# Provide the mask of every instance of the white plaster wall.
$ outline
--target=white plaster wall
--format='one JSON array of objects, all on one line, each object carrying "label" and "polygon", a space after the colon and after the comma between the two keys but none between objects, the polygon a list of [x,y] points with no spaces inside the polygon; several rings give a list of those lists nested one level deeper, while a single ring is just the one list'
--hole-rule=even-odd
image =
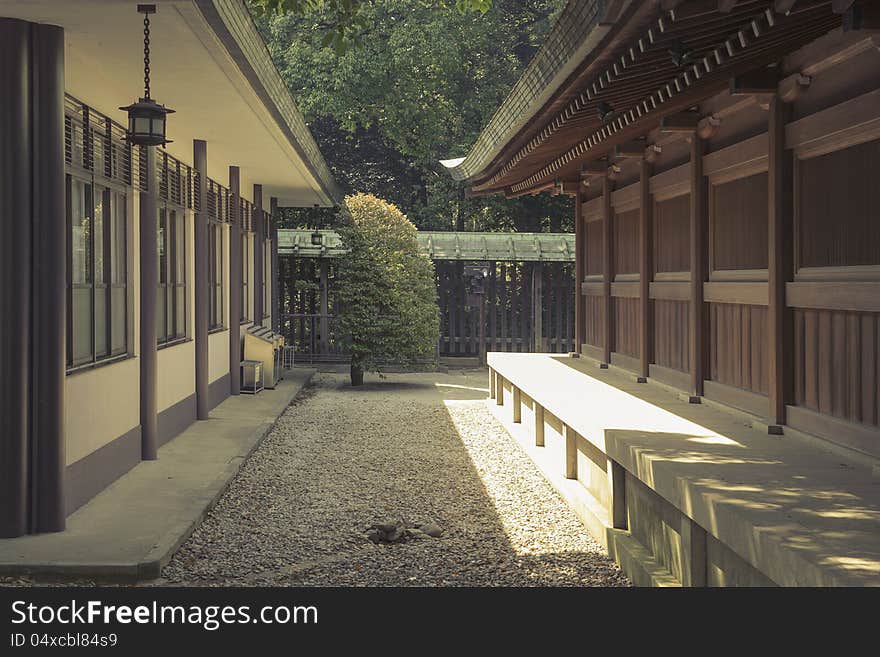
[{"label": "white plaster wall", "polygon": [[209,334],[209,382],[214,382],[229,373],[229,335],[228,330],[224,330]]},{"label": "white plaster wall", "polygon": [[139,401],[139,360],[133,359],[69,375],[65,383],[65,407],[66,461],[68,465],[79,460],[138,426],[140,414]]},{"label": "white plaster wall", "polygon": [[195,393],[195,343],[192,339],[186,342],[159,350],[158,354],[157,377],[157,407],[160,412],[189,397]]}]

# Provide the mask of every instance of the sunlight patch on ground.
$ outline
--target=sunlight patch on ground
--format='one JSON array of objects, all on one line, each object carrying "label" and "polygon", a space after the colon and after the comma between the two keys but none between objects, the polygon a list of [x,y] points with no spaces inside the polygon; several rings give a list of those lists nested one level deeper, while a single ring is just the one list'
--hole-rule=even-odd
[{"label": "sunlight patch on ground", "polygon": [[[539,495],[555,505],[560,503],[555,499],[557,494],[541,475],[534,472],[532,464],[514,441],[509,438],[502,427],[485,427],[478,436],[474,430],[473,414],[484,414],[485,400],[444,400],[449,417],[476,466],[487,492],[498,512],[498,518],[512,549],[519,555],[529,557],[546,557],[563,553],[579,553],[593,547],[593,541],[585,527],[580,526],[579,531],[583,531],[583,540],[565,546],[552,540],[553,529],[540,522],[523,525],[521,513],[513,514],[506,511],[508,507],[522,507],[522,485],[541,489]],[[510,452],[512,457],[522,459],[522,469],[524,476],[510,478],[510,468],[500,468],[477,456],[476,451],[485,450],[484,442],[488,439],[493,441],[493,447]],[[573,513],[566,511],[566,515],[571,514],[570,524],[581,525]],[[526,471],[532,476],[525,476]]]},{"label": "sunlight patch on ground", "polygon": [[440,388],[451,388],[469,390],[486,393],[486,394],[490,393],[488,388],[475,387],[453,384],[436,383],[435,381],[434,386]]}]

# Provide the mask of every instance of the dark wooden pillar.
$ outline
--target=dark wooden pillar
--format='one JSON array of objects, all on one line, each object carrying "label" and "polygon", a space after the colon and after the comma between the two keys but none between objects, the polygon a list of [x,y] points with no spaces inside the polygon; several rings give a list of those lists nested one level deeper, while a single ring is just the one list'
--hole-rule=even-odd
[{"label": "dark wooden pillar", "polygon": [[[532,269],[532,304],[533,326],[533,352],[544,352],[543,309],[543,263],[539,261],[534,263]],[[580,353],[580,344],[574,346],[576,352]],[[559,330],[561,340],[562,330]]]},{"label": "dark wooden pillar", "polygon": [[198,174],[197,185],[194,191],[198,200],[199,211],[195,212],[194,239],[195,292],[194,320],[195,324],[194,334],[195,344],[195,376],[197,415],[198,420],[205,420],[209,418],[209,296],[214,293],[209,287],[208,218],[207,197],[207,143],[203,140],[193,140],[193,155],[194,169]]},{"label": "dark wooden pillar", "polygon": [[241,342],[240,327],[242,300],[242,268],[243,256],[241,246],[240,200],[240,171],[238,166],[229,166],[229,183],[230,195],[229,202],[230,224],[229,265],[230,269],[229,282],[230,287],[229,300],[229,358],[230,380],[230,395],[236,395],[240,394],[241,377],[240,373],[241,351]]},{"label": "dark wooden pillar", "polygon": [[4,283],[0,288],[0,375],[10,385],[4,384],[4,392],[0,397],[0,413],[3,419],[3,430],[0,434],[0,537],[20,536],[28,531],[29,518],[28,509],[29,415],[30,285],[31,232],[27,220],[31,211],[31,185],[29,111],[30,76],[29,71],[30,24],[18,20],[0,19],[0,173],[0,274]]},{"label": "dark wooden pillar", "polygon": [[329,323],[328,319],[329,313],[329,306],[328,302],[329,296],[328,292],[329,280],[328,272],[329,262],[327,259],[321,259],[319,267],[320,287],[320,322],[319,326],[320,334],[320,353],[325,354],[329,351],[329,342],[328,337]]},{"label": "dark wooden pillar", "polygon": [[769,400],[768,421],[771,433],[780,433],[785,420],[785,405],[791,401],[793,382],[793,318],[791,310],[786,307],[785,291],[786,283],[793,279],[794,230],[793,225],[793,159],[791,151],[785,148],[785,128],[790,116],[790,106],[777,96],[771,100],[769,112],[768,145],[768,327]]},{"label": "dark wooden pillar", "polygon": [[612,343],[614,326],[613,317],[613,307],[611,295],[611,285],[613,274],[613,211],[611,194],[613,190],[613,181],[606,175],[603,179],[603,289],[604,334],[603,341],[603,366],[607,367],[611,360]]},{"label": "dark wooden pillar", "polygon": [[705,152],[705,141],[694,132],[690,137],[690,162],[691,184],[690,207],[690,250],[691,272],[689,326],[690,384],[690,401],[698,404],[703,393],[703,383],[707,375],[708,318],[704,302],[704,284],[708,279],[708,189],[706,180],[703,174],[703,156]]},{"label": "dark wooden pillar", "polygon": [[142,454],[144,461],[157,459],[158,441],[157,416],[157,363],[158,359],[156,318],[158,297],[158,260],[157,241],[158,219],[158,183],[156,173],[156,155],[154,147],[145,147],[140,150],[140,156],[146,158],[146,189],[140,193],[139,220],[140,314],[140,411]]},{"label": "dark wooden pillar", "polygon": [[586,232],[582,214],[582,196],[579,191],[575,196],[575,296],[575,343],[574,348],[577,353],[582,353],[582,346],[586,341],[586,306],[582,286],[585,277],[586,263]]},{"label": "dark wooden pillar", "polygon": [[13,537],[29,532],[62,531],[65,526],[64,485],[65,456],[64,407],[66,300],[66,228],[64,166],[64,31],[58,27],[0,18],[0,277],[5,283],[0,289],[0,377],[5,383],[0,400],[0,415],[3,425],[0,435],[0,537]]},{"label": "dark wooden pillar", "polygon": [[32,272],[33,298],[32,356],[33,378],[30,384],[32,397],[32,443],[35,484],[32,529],[37,532],[62,531],[65,527],[64,484],[65,461],[64,392],[66,356],[66,239],[66,218],[64,156],[64,31],[60,27],[34,24],[32,28],[31,50],[32,64],[31,112],[33,148],[32,201],[32,234],[34,238]]},{"label": "dark wooden pillar", "polygon": [[651,165],[644,157],[640,163],[640,233],[639,246],[640,252],[639,263],[639,342],[640,368],[638,381],[643,383],[647,381],[649,374],[649,366],[652,360],[653,344],[653,310],[649,294],[650,284],[653,274],[653,223],[652,212],[653,207],[650,189]]},{"label": "dark wooden pillar", "polygon": [[264,306],[263,289],[263,280],[264,276],[263,269],[265,242],[262,189],[262,185],[254,184],[253,189],[255,240],[254,249],[254,271],[253,284],[254,306],[254,325],[263,325]]},{"label": "dark wooden pillar", "polygon": [[270,202],[270,215],[271,257],[270,274],[272,307],[271,311],[272,315],[272,327],[274,332],[280,332],[281,323],[280,310],[280,305],[281,283],[279,272],[278,249],[278,221],[277,216],[278,202],[276,197],[271,197]]}]

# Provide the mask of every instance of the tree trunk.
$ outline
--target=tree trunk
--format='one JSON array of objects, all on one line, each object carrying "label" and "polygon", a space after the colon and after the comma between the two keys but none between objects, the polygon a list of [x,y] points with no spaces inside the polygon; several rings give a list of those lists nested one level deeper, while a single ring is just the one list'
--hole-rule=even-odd
[{"label": "tree trunk", "polygon": [[359,386],[363,384],[364,376],[364,371],[360,364],[353,362],[351,364],[350,372],[351,386]]}]

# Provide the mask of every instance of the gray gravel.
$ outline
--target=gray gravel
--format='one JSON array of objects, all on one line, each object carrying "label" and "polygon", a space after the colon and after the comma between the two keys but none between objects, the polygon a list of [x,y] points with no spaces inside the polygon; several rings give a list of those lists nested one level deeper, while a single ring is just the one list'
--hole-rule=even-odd
[{"label": "gray gravel", "polygon": [[[276,427],[247,462],[217,506],[176,555],[156,584],[217,586],[240,585],[416,586],[455,585],[488,586],[626,586],[630,583],[485,407],[486,377],[481,371],[446,374],[392,374],[382,381],[371,377],[363,388],[351,389],[344,375],[320,373],[280,419]],[[398,544],[373,544],[364,533],[374,524],[399,519],[409,523],[436,523],[444,530],[440,538],[423,537]]]}]

